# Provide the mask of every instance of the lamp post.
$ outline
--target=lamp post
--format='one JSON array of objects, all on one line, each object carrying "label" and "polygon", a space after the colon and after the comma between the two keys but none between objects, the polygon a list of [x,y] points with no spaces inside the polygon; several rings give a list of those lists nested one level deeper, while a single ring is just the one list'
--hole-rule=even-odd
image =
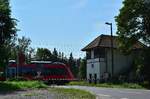
[{"label": "lamp post", "polygon": [[105,24],[110,26],[111,34],[111,40],[110,38],[111,42],[111,57],[112,61],[111,59],[112,63],[111,61],[112,65],[111,63],[112,67],[112,77],[114,73],[114,58],[113,45],[113,36],[112,23],[106,22]]}]

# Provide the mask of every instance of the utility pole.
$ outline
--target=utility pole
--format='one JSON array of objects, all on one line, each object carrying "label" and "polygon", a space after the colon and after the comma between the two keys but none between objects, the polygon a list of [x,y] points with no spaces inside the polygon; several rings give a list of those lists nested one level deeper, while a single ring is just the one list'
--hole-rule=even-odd
[{"label": "utility pole", "polygon": [[113,45],[113,36],[112,23],[105,22],[107,23],[104,23],[110,26],[111,34],[111,39],[110,37],[111,43],[111,60],[112,62],[111,61],[112,65],[111,63],[112,67],[112,77],[114,74],[114,58]]}]

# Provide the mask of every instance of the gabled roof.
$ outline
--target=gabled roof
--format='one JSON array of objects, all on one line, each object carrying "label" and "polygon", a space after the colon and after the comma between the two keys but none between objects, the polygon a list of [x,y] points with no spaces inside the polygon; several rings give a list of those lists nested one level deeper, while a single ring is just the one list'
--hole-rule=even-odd
[{"label": "gabled roof", "polygon": [[[100,47],[107,48],[111,48],[111,36],[109,35],[105,35],[103,34],[99,36],[90,43],[85,47],[82,49],[82,51],[86,51],[94,48]],[[137,44],[133,45],[133,49],[139,49],[144,47],[144,46],[141,42],[137,42]],[[118,46],[117,40],[117,36],[113,36],[113,48],[117,48]]]}]

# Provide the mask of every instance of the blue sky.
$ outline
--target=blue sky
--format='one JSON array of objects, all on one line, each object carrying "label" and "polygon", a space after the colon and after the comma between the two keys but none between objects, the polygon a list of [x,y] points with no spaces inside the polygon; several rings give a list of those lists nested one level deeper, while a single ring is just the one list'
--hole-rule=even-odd
[{"label": "blue sky", "polygon": [[118,15],[120,9],[122,5],[122,0],[9,0],[11,1],[12,13],[13,17],[19,20],[18,24],[18,28],[22,30],[18,32],[19,37],[24,36],[29,37],[32,41],[32,45],[30,45],[34,48],[41,47],[45,47],[51,49],[49,50],[53,50],[54,47],[63,52],[68,56],[71,51],[75,57],[82,57],[86,54],[80,50],[95,38],[101,34],[109,34],[110,30],[109,26],[105,25],[105,21],[112,22],[113,24],[113,28],[114,34],[116,31],[116,27],[114,19],[115,16]]}]

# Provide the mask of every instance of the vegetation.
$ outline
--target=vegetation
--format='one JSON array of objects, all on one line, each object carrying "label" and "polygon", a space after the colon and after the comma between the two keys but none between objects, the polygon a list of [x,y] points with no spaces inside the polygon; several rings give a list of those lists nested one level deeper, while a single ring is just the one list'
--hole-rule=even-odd
[{"label": "vegetation", "polygon": [[[23,36],[22,38],[17,38],[17,36],[16,31],[17,33],[16,24],[17,20],[11,17],[11,10],[9,2],[9,0],[0,0],[0,68],[3,67],[5,67],[4,68],[0,70],[4,70],[6,65],[8,64],[8,60],[11,59],[16,60],[20,62],[21,63],[25,62],[28,63],[32,60],[41,60],[46,61],[44,60],[51,61],[56,61],[63,62],[69,65],[71,70],[72,71],[74,76],[77,77],[78,77],[78,73],[80,65],[80,59],[76,59],[74,58],[72,52],[69,57],[69,58],[66,57],[63,52],[58,52],[56,48],[54,48],[53,52],[46,48],[38,48],[36,54],[35,52],[35,56],[33,55],[34,49],[30,47],[31,42],[30,38],[27,38]],[[83,72],[79,74],[81,75],[82,74],[83,76]],[[84,68],[80,69],[83,70]],[[33,56],[32,58],[30,57]],[[19,57],[19,60],[18,59]]]},{"label": "vegetation", "polygon": [[42,83],[43,82],[33,81],[6,81],[4,82],[0,82],[0,91],[4,91],[2,92],[7,91],[13,91],[23,89],[29,89],[32,88],[30,89],[39,88],[45,88],[48,86]]},{"label": "vegetation", "polygon": [[150,44],[150,12],[150,4],[149,0],[124,0],[123,5],[125,5],[121,8],[120,13],[116,18],[117,26],[118,30],[117,31],[118,36],[119,34],[120,40],[120,45],[126,49],[131,50],[132,46],[132,45],[136,43],[136,41],[140,40],[146,44]]},{"label": "vegetation", "polygon": [[[31,55],[33,54],[34,50],[31,46],[30,48],[31,40],[30,38],[27,38],[23,36],[22,38],[16,38],[19,40],[15,40],[14,43],[14,44],[11,48],[11,54],[9,58],[9,59],[14,60],[20,61],[18,62],[20,63],[22,63],[26,62],[27,63],[31,61]],[[17,60],[18,57],[20,60]]]},{"label": "vegetation", "polygon": [[[7,81],[3,82],[0,82],[0,92],[9,92],[19,90],[33,89],[37,89],[42,88],[49,90],[50,94],[56,95],[54,96],[58,99],[62,98],[60,99],[95,99],[95,96],[89,92],[81,90],[75,89],[71,89],[59,88],[49,87],[41,82],[35,81]],[[25,94],[25,96],[37,96],[40,94],[34,93],[28,93],[30,94]]]},{"label": "vegetation", "polygon": [[85,79],[86,77],[86,59],[85,58],[80,60],[79,71],[79,78],[81,79]]},{"label": "vegetation", "polygon": [[44,61],[45,60],[46,61],[51,59],[52,54],[50,50],[46,48],[38,48],[36,54],[36,59],[39,60],[43,60]]},{"label": "vegetation", "polygon": [[36,52],[35,59],[36,60],[49,61],[58,62],[62,62],[68,64],[68,65],[70,68],[73,74],[76,78],[85,78],[86,72],[86,63],[85,59],[80,59],[82,58],[76,59],[74,58],[72,53],[71,52],[69,58],[65,57],[63,52],[58,52],[56,48],[55,47],[53,51],[48,50],[50,49],[44,48],[38,48]]},{"label": "vegetation", "polygon": [[73,74],[77,79],[78,73],[78,67],[80,67],[76,65],[76,61],[73,57],[73,55],[74,54],[70,53],[70,57],[69,58],[68,63]]},{"label": "vegetation", "polygon": [[48,61],[53,61],[53,62],[57,61],[67,63],[67,58],[65,57],[63,52],[58,52],[56,48],[55,47],[53,51],[52,51],[46,48],[38,48],[36,52],[35,59],[35,60]]},{"label": "vegetation", "polygon": [[48,90],[53,93],[56,92],[54,93],[59,93],[59,95],[57,95],[57,98],[60,99],[96,99],[96,97],[89,92],[77,89],[72,89],[58,88],[52,88]]},{"label": "vegetation", "polygon": [[10,48],[13,43],[14,38],[15,40],[16,34],[16,30],[17,32],[16,25],[16,19],[12,18],[11,15],[11,11],[10,7],[9,0],[0,0],[0,67],[4,67],[4,69],[6,64],[7,64],[10,53]]},{"label": "vegetation", "polygon": [[67,85],[75,85],[86,86],[99,87],[112,88],[125,88],[138,89],[143,89],[145,88],[141,85],[134,83],[100,83],[96,84],[92,83],[91,84],[87,82],[83,81],[76,82],[74,81],[75,82],[71,82]]},{"label": "vegetation", "polygon": [[[22,37],[23,38],[18,38],[18,43],[16,42],[12,48],[11,46],[11,54],[9,59],[17,60],[18,62],[17,58],[17,54],[20,60],[21,59],[20,61],[19,59],[19,63],[25,63],[23,62],[30,63],[31,60],[47,61],[58,62],[62,62],[68,65],[70,68],[73,74],[76,78],[83,78],[81,79],[85,78],[86,72],[86,61],[84,57],[84,59],[78,58],[80,59],[76,59],[74,58],[72,53],[71,52],[69,58],[66,57],[63,52],[58,52],[56,48],[55,47],[53,51],[52,51],[46,48],[38,48],[37,51],[34,51],[34,49],[30,47],[31,42],[30,38]],[[32,55],[32,59],[31,57]]]},{"label": "vegetation", "polygon": [[133,45],[137,43],[137,41],[140,41],[146,45],[147,46],[142,45],[144,46],[142,52],[135,55],[135,60],[133,64],[134,65],[134,69],[132,71],[136,73],[136,76],[143,77],[144,77],[144,80],[149,81],[149,86],[150,84],[150,72],[149,74],[150,66],[150,61],[149,63],[150,55],[150,47],[149,49],[150,43],[150,6],[150,1],[148,0],[124,0],[123,5],[123,6],[120,11],[119,15],[116,17],[117,27],[117,33],[119,37],[118,39],[119,41],[119,47],[123,53],[128,54],[133,50]]}]

